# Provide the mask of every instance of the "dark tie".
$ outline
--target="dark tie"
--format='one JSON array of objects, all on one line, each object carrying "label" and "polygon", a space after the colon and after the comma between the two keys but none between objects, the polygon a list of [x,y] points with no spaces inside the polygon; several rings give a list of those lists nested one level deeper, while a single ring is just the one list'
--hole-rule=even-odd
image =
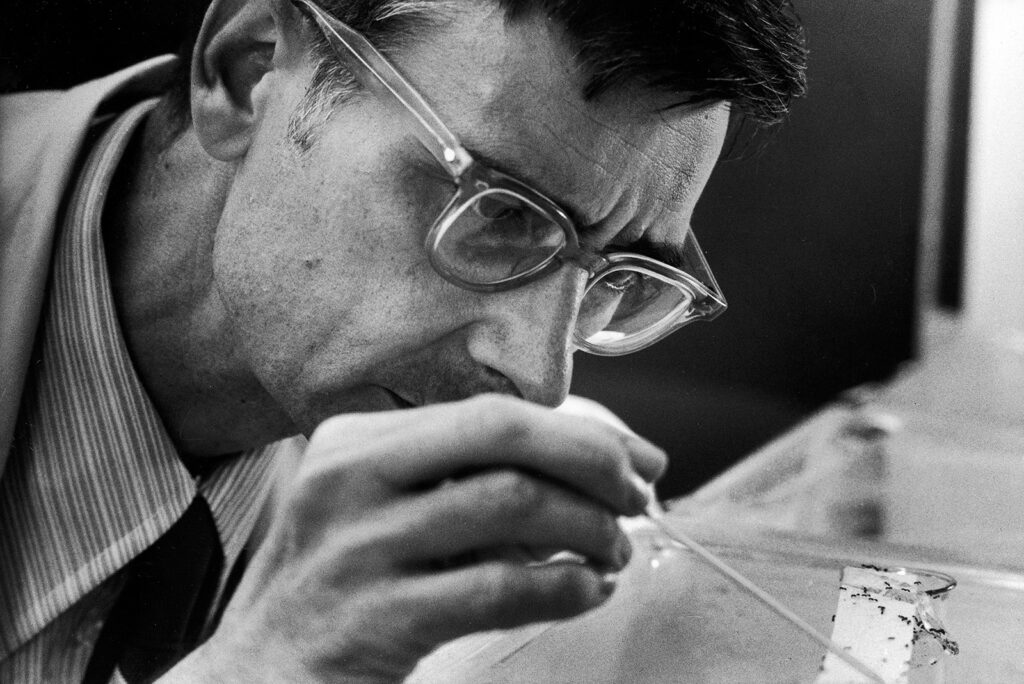
[{"label": "dark tie", "polygon": [[116,667],[130,684],[153,681],[201,643],[206,636],[203,631],[216,591],[224,559],[219,537],[210,508],[203,496],[197,496],[181,518],[162,536],[128,565],[125,584],[105,623],[93,652],[83,682],[87,684],[107,684]]}]

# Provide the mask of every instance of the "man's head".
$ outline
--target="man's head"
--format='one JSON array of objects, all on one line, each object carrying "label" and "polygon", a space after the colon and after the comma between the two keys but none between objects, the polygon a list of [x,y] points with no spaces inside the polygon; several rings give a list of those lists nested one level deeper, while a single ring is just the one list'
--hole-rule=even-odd
[{"label": "man's head", "polygon": [[[622,82],[642,83],[676,95],[679,102],[729,101],[734,114],[744,115],[763,125],[779,122],[786,113],[792,100],[804,94],[805,53],[802,30],[788,0],[709,2],[650,0],[628,3],[599,0],[489,0],[501,7],[506,21],[512,24],[532,14],[542,15],[572,42],[573,58],[584,74],[582,82],[584,99],[591,99]],[[360,32],[387,54],[415,40],[436,23],[457,12],[467,0],[326,0],[319,4],[343,22]],[[358,86],[345,69],[339,67],[324,39],[313,37],[317,69],[296,122],[296,142],[304,145],[316,115],[327,116],[330,104],[337,104]],[[189,65],[209,0],[192,0],[182,4],[189,15],[187,34],[180,51],[181,62],[169,103],[176,124],[187,124],[191,116]]]},{"label": "man's head", "polygon": [[[550,405],[563,399],[571,376],[572,334],[587,273],[568,265],[520,288],[495,293],[466,290],[447,282],[430,266],[424,236],[453,193],[452,180],[419,143],[404,119],[333,58],[315,26],[288,1],[239,2],[214,2],[197,36],[191,68],[189,95],[193,132],[205,153],[231,166],[214,235],[213,281],[237,347],[233,353],[295,424],[306,431],[331,413],[451,400],[483,391],[509,392]],[[721,149],[731,103],[763,121],[775,120],[803,87],[800,32],[777,2],[632,3],[627,11],[619,3],[440,0],[371,0],[321,3],[377,44],[476,156],[536,188],[557,202],[574,220],[581,240],[594,250],[630,251],[640,239],[682,246],[695,204]]]}]

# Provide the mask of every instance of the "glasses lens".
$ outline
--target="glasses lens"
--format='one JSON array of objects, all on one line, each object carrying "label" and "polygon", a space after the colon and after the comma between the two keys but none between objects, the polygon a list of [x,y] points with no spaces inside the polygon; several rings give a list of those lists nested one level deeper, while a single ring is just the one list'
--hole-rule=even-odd
[{"label": "glasses lens", "polygon": [[442,225],[434,242],[434,255],[444,266],[447,271],[467,283],[489,285],[535,273],[548,265],[565,245],[566,239],[563,228],[547,212],[519,195],[503,190],[490,189],[473,196],[448,215],[446,224]]},{"label": "glasses lens", "polygon": [[576,335],[591,345],[611,352],[631,350],[635,342],[668,322],[673,322],[685,316],[692,307],[696,294],[679,283],[638,267],[620,266],[608,270],[589,285],[582,302],[577,324]]}]

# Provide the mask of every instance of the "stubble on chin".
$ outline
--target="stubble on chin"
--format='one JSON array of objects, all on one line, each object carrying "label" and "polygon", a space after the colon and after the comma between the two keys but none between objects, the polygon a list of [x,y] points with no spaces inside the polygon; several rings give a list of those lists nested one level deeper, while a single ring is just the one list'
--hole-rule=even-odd
[{"label": "stubble on chin", "polygon": [[360,382],[340,388],[325,389],[312,393],[296,420],[307,437],[322,421],[339,414],[376,412],[463,400],[480,394],[493,393],[522,397],[521,393],[509,378],[452,350],[429,348],[409,357],[372,368]]}]

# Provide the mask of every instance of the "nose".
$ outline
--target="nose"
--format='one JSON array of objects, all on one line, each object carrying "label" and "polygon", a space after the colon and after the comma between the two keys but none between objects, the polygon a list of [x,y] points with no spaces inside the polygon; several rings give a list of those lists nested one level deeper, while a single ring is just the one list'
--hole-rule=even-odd
[{"label": "nose", "polygon": [[476,361],[500,373],[513,382],[522,396],[528,400],[548,406],[557,406],[563,402],[568,393],[572,372],[572,336],[586,279],[586,273],[580,269],[563,267],[550,275],[513,290],[484,294],[485,310],[473,328],[468,341],[469,352]]}]

